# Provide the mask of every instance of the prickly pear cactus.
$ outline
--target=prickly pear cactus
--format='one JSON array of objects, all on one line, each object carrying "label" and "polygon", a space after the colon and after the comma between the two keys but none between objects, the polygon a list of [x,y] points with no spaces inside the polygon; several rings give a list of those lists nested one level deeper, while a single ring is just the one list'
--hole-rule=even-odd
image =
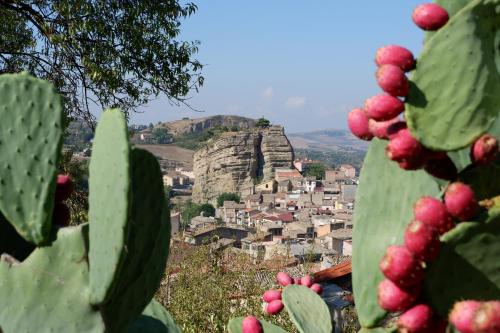
[{"label": "prickly pear cactus", "polygon": [[[449,329],[456,330],[455,323],[448,316],[455,303],[464,300],[473,300],[483,302],[500,300],[500,267],[497,259],[500,255],[500,159],[498,155],[498,141],[500,137],[500,50],[499,45],[500,27],[500,0],[437,0],[438,4],[448,11],[449,21],[437,31],[427,33],[424,49],[410,78],[410,90],[405,99],[405,122],[412,136],[411,146],[396,146],[398,132],[387,130],[390,149],[384,140],[373,139],[361,172],[354,217],[353,254],[353,288],[362,332],[388,332],[398,328],[384,323],[391,305],[387,302],[388,292],[378,287],[383,278],[390,279],[390,274],[383,272],[381,260],[388,246],[402,244],[409,250],[407,237],[415,230],[407,228],[408,223],[417,216],[415,202],[421,197],[428,196],[440,199],[451,224],[448,231],[438,231],[423,221],[441,243],[437,259],[419,259],[424,273],[423,281],[415,281],[413,286],[402,285],[400,281],[392,281],[397,287],[390,301],[398,302],[399,310],[406,311],[396,322],[401,331],[411,331],[404,317],[409,318],[417,312],[409,313],[415,303],[402,305],[400,296],[403,292],[412,293],[420,304],[428,305],[432,309],[431,316],[424,317],[420,312],[418,319],[427,326],[419,327],[422,331],[443,332],[448,324]],[[461,218],[452,208],[451,183],[463,184],[472,190],[473,198],[459,197],[468,218]],[[445,160],[449,156],[454,167],[440,170],[439,177],[428,168],[430,161]],[[492,135],[497,143],[474,150],[473,146],[486,134]],[[405,158],[397,160],[386,151],[400,149],[414,150]],[[430,244],[430,239],[421,238],[422,243]],[[436,211],[428,211],[431,217]]]},{"label": "prickly pear cactus", "polygon": [[89,222],[75,227],[64,227],[52,224],[56,179],[56,169],[61,147],[61,127],[62,109],[60,99],[49,84],[24,74],[0,76],[0,162],[0,293],[0,332],[180,332],[168,312],[152,299],[165,269],[170,239],[170,217],[158,163],[150,153],[129,146],[126,121],[119,110],[105,111],[97,128],[90,168],[90,207]]}]

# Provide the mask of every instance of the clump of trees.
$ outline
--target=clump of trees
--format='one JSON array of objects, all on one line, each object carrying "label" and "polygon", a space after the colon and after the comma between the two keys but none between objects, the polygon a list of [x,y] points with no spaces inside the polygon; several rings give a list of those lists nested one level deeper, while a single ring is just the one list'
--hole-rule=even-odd
[{"label": "clump of trees", "polygon": [[182,218],[182,224],[184,228],[190,223],[191,219],[202,214],[207,217],[215,216],[215,208],[212,204],[208,203],[200,204],[195,203],[191,200],[187,200],[186,202],[182,204],[176,208],[180,211]]},{"label": "clump of trees", "polygon": [[303,174],[305,176],[312,176],[316,177],[317,180],[324,179],[325,175],[325,171],[326,169],[323,163],[313,163],[307,167]]},{"label": "clump of trees", "polygon": [[224,203],[224,201],[231,201],[240,202],[240,197],[237,195],[238,194],[225,192],[225,193],[220,194],[217,198],[217,207],[222,207]]},{"label": "clump of trees", "polygon": [[255,125],[256,127],[265,128],[270,126],[271,125],[270,121],[266,119],[263,117],[262,117],[258,119]]}]

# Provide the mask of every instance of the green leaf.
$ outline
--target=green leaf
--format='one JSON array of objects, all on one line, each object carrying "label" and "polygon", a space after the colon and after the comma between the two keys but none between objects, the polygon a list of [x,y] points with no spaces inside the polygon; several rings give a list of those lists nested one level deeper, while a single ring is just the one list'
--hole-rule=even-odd
[{"label": "green leaf", "polygon": [[155,300],[152,300],[150,304],[146,308],[143,313],[139,317],[129,328],[127,332],[130,333],[181,333],[180,328],[175,324],[174,320],[169,312],[159,303]]},{"label": "green leaf", "polygon": [[294,285],[290,285],[285,287],[282,293],[282,299],[286,309],[289,314],[292,321],[301,333],[307,333],[311,332],[320,333],[332,333],[332,319],[328,307],[322,298],[312,290],[304,286]]},{"label": "green leaf", "polygon": [[500,75],[499,70],[500,60],[497,35],[500,28],[500,0],[475,0],[453,17],[447,25],[438,31],[434,37],[426,44],[423,52],[418,61],[418,65],[412,77],[412,85],[407,101],[405,116],[410,129],[417,139],[430,149],[447,151],[459,149],[469,145],[477,138],[491,128],[497,117],[500,107]]},{"label": "green leaf", "polygon": [[[230,320],[228,324],[228,329],[229,333],[242,333],[242,323],[244,319],[244,317],[238,317]],[[275,325],[265,321],[261,319],[259,319],[265,333],[286,333],[288,332],[279,327]]]},{"label": "green leaf", "polygon": [[379,263],[386,249],[390,245],[402,243],[405,228],[413,216],[412,208],[414,203],[422,196],[426,195],[438,197],[439,193],[439,186],[432,178],[423,171],[407,171],[400,169],[396,163],[389,160],[385,155],[386,142],[374,138],[371,144],[362,169],[356,197],[356,207],[354,215],[353,246],[353,286],[360,323],[365,327],[373,327],[387,313],[377,304],[377,287],[383,276],[379,269]]},{"label": "green leaf", "polygon": [[461,223],[454,229],[443,236],[443,244],[439,257],[436,262],[430,264],[427,270],[424,285],[425,296],[436,311],[442,316],[446,316],[455,302],[463,299],[494,300],[500,299],[500,273],[498,263],[500,256],[500,218],[498,215],[495,220],[488,223],[468,222]]}]

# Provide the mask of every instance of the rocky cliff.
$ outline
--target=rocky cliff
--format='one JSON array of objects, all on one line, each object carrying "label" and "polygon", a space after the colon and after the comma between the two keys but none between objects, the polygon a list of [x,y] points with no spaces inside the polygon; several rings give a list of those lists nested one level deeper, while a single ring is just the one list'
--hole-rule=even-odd
[{"label": "rocky cliff", "polygon": [[216,116],[192,119],[185,119],[164,123],[159,126],[167,128],[174,137],[180,136],[185,134],[200,133],[216,126],[237,127],[241,129],[246,129],[253,128],[256,121],[253,119],[239,116],[223,115],[218,115]]},{"label": "rocky cliff", "polygon": [[263,129],[255,128],[243,131],[225,133],[220,137],[209,142],[194,154],[194,171],[196,179],[193,191],[193,202],[214,202],[219,194],[226,192],[238,193],[242,190],[252,186],[255,182],[273,179],[275,168],[292,168],[294,156],[293,149],[285,134],[283,128],[278,125]]}]

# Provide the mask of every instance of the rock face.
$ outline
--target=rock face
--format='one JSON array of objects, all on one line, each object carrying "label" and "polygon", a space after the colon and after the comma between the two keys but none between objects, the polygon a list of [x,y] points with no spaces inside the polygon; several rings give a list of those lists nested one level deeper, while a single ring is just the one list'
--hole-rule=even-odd
[{"label": "rock face", "polygon": [[246,129],[253,128],[256,122],[254,119],[239,116],[225,115],[219,115],[215,116],[192,119],[184,119],[165,123],[160,125],[167,128],[171,134],[175,137],[186,134],[195,133],[200,133],[208,129],[218,126],[237,127],[241,129]]},{"label": "rock face", "polygon": [[196,178],[192,196],[193,201],[199,203],[210,202],[215,203],[217,196],[225,192],[237,193],[252,186],[257,182],[273,179],[275,168],[292,168],[294,156],[293,149],[281,126],[273,126],[265,129],[255,128],[243,131],[225,133],[220,137],[207,142],[207,145],[195,152],[194,159],[194,173]]}]

